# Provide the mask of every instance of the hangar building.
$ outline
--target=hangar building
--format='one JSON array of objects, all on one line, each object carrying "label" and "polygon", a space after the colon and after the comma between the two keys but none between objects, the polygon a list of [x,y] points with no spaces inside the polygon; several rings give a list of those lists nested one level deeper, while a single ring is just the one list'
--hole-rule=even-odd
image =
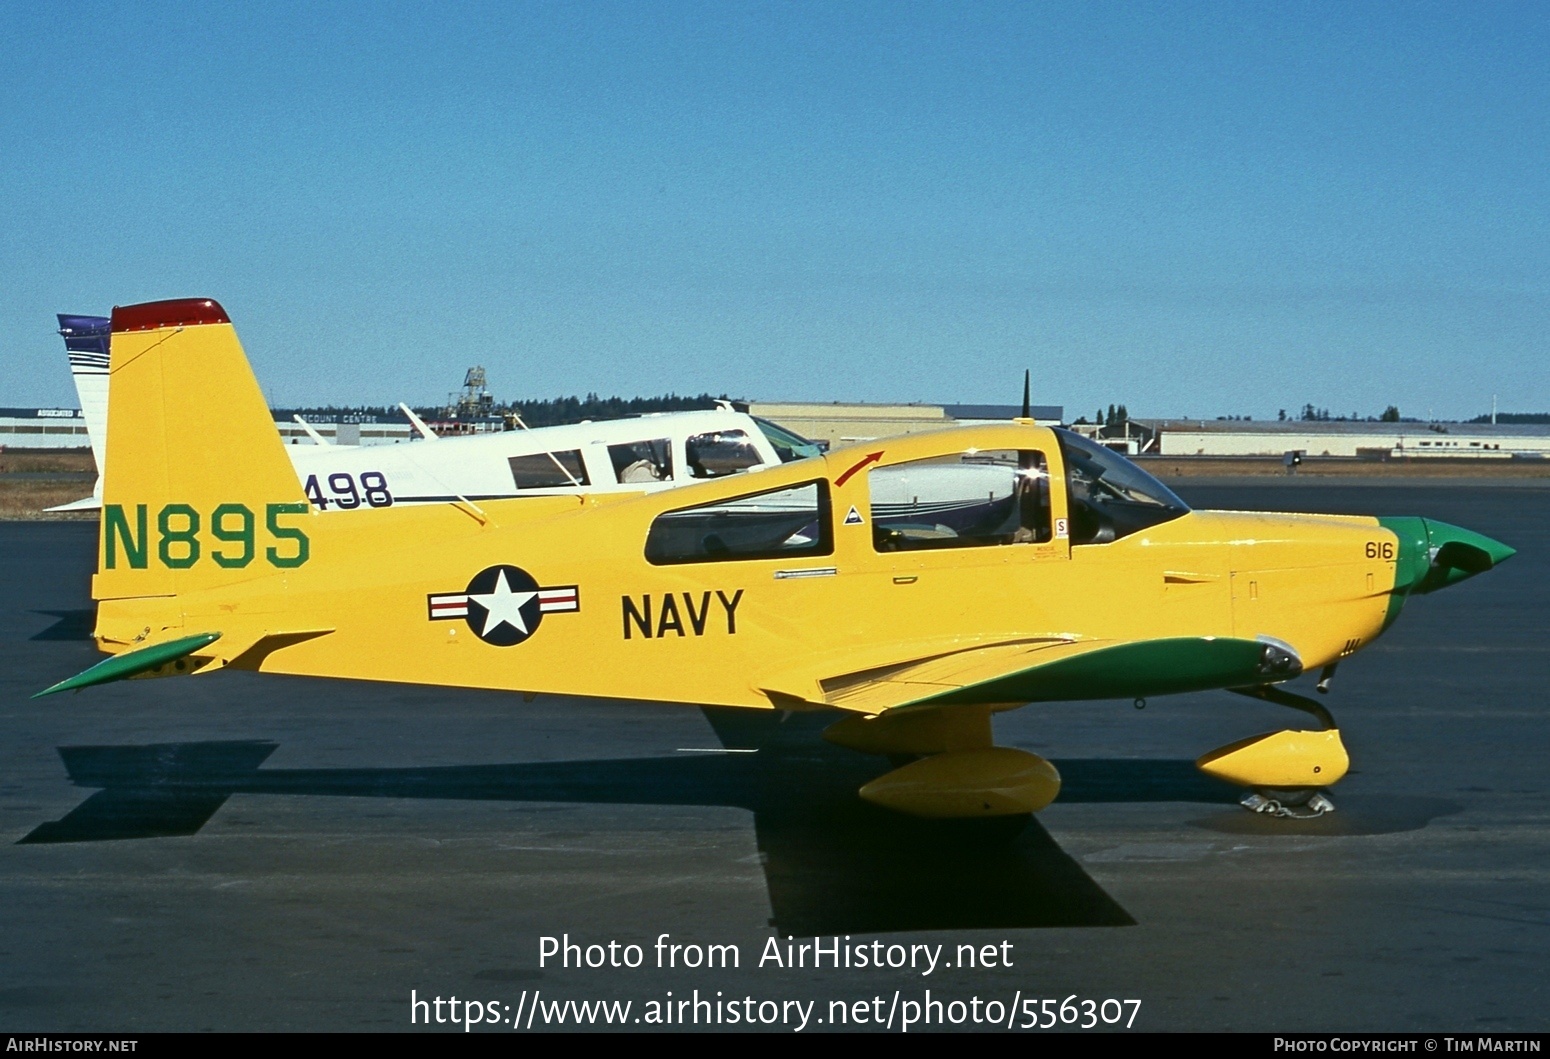
[{"label": "hangar building", "polygon": [[[747,404],[749,414],[767,419],[815,441],[826,442],[833,447],[880,438],[957,426],[1006,421],[1021,415],[1021,405],[957,405],[779,402],[754,401]],[[1062,406],[1032,406],[1033,418],[1042,425],[1059,425],[1063,415]]]},{"label": "hangar building", "polygon": [[1467,423],[1133,419],[1130,424],[1139,454],[1169,456],[1279,456],[1296,449],[1309,456],[1384,457],[1550,457],[1550,425],[1502,425]]}]

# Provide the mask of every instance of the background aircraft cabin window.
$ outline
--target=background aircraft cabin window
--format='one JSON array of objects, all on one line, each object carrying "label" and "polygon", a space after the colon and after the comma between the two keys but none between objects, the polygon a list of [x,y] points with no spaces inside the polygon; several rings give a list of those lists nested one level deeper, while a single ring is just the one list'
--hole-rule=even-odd
[{"label": "background aircraft cabin window", "polygon": [[755,422],[775,450],[783,463],[821,455],[823,446],[818,443],[810,441],[765,419],[755,417]]},{"label": "background aircraft cabin window", "polygon": [[559,452],[528,454],[509,457],[508,462],[516,489],[561,488],[590,484],[579,449]]},{"label": "background aircraft cabin window", "polygon": [[672,480],[673,474],[670,439],[664,438],[610,445],[608,449],[618,482],[622,484],[649,484],[655,482]]},{"label": "background aircraft cabin window", "polygon": [[1102,544],[1189,513],[1188,506],[1159,481],[1121,455],[1073,432],[1061,429],[1056,431],[1066,466],[1072,544]]},{"label": "background aircraft cabin window", "polygon": [[736,497],[664,513],[653,520],[644,551],[648,562],[660,564],[825,555],[833,553],[827,482],[817,481],[781,489]]},{"label": "background aircraft cabin window", "polygon": [[912,550],[1046,542],[1052,539],[1049,477],[1044,453],[1031,450],[985,451],[981,450],[878,468],[868,472],[874,544],[878,551]]},{"label": "background aircraft cabin window", "polygon": [[710,432],[691,436],[686,440],[686,460],[693,478],[713,478],[731,474],[762,463],[761,456],[743,430]]}]

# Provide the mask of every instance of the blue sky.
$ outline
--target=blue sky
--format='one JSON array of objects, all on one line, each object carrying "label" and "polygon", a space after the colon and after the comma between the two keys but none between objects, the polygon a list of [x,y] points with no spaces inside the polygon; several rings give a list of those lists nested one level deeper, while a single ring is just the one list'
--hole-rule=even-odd
[{"label": "blue sky", "polygon": [[1542,4],[1083,4],[723,3],[10,5],[0,63],[0,405],[74,402],[52,316],[166,297],[215,296],[229,311],[274,403],[438,401],[481,362],[498,397],[717,391],[765,399],[1016,401],[1023,367],[1034,369],[1036,399],[1079,413],[1120,400],[1136,414],[1263,417],[1310,402],[1338,413],[1466,416],[1489,410],[1550,410],[1550,8]]}]

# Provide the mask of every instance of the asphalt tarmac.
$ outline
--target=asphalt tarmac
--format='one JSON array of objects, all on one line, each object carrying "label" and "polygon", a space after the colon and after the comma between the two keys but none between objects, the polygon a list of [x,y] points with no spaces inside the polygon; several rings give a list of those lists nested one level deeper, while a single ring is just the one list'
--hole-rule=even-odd
[{"label": "asphalt tarmac", "polygon": [[[1190,764],[1205,749],[1299,721],[1285,710],[1221,692],[1130,702],[1038,705],[997,718],[998,740],[1049,756],[1066,779],[1061,798],[1011,844],[981,844],[863,807],[853,790],[889,765],[818,741],[825,716],[706,712],[685,707],[226,674],[206,678],[132,682],[32,702],[28,695],[93,663],[88,587],[97,531],[93,524],[0,523],[0,1031],[405,1030],[478,1011],[506,1032],[580,1014],[551,1002],[629,1000],[625,1028],[652,1029],[652,1017],[731,1028],[825,1029],[929,1019],[959,1030],[1058,1021],[1068,997],[1066,1028],[1129,1024],[1138,1029],[1502,1032],[1550,1030],[1550,792],[1545,685],[1550,673],[1550,488],[1182,481],[1176,487],[1196,506],[1428,515],[1486,533],[1520,549],[1506,567],[1411,604],[1384,638],[1341,668],[1328,699],[1354,758],[1331,815],[1304,823],[1255,817]],[[785,965],[786,947],[838,937],[840,966]],[[541,939],[566,937],[579,946],[567,969]]]}]

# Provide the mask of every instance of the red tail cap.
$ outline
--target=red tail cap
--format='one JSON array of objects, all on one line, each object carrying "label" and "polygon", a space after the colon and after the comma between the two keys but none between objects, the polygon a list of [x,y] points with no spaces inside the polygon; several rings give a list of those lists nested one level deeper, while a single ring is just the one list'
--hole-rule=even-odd
[{"label": "red tail cap", "polygon": [[231,323],[221,304],[212,299],[176,299],[113,307],[110,330],[114,333],[149,330],[172,327],[224,323]]}]

